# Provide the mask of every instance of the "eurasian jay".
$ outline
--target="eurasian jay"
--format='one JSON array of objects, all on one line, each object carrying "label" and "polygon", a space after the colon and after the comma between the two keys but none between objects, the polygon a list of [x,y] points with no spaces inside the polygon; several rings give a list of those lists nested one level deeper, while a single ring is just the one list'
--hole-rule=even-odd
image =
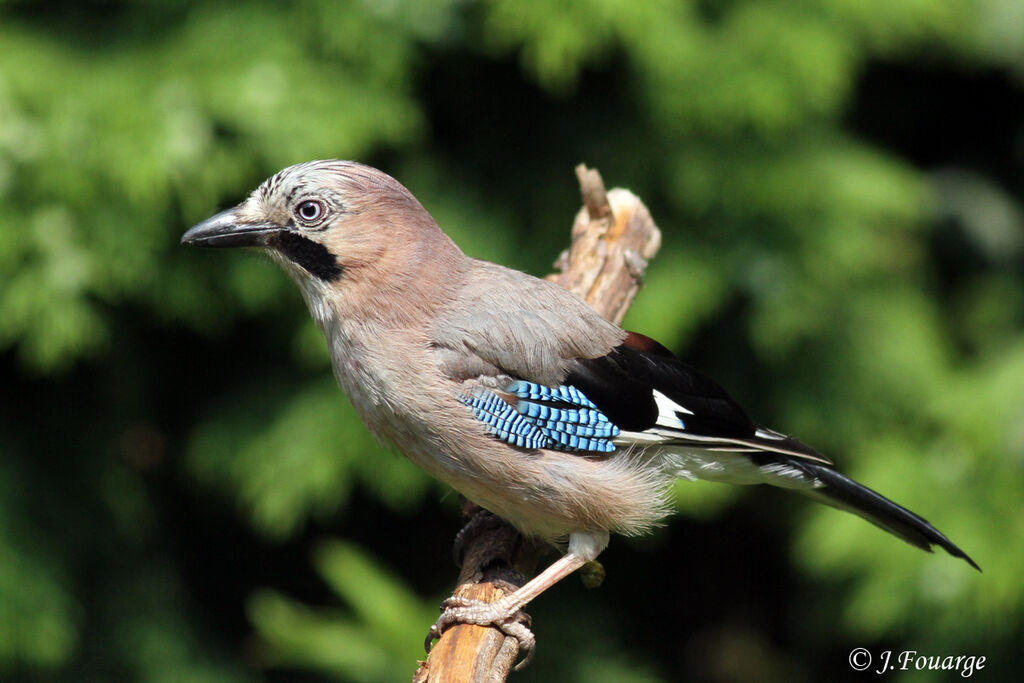
[{"label": "eurasian jay", "polygon": [[452,602],[438,625],[460,622],[496,625],[530,645],[533,637],[515,620],[520,608],[556,582],[599,555],[613,533],[631,535],[646,532],[667,514],[666,488],[676,477],[742,484],[766,483],[789,489],[860,516],[917,547],[930,551],[934,543],[978,569],[974,561],[926,520],[836,471],[829,460],[796,439],[758,424],[712,379],[683,363],[657,341],[607,322],[577,296],[550,282],[463,254],[407,189],[380,170],[348,161],[314,161],[286,168],[263,183],[244,202],[191,228],[181,242],[202,247],[262,247],[293,277],[328,344],[336,379],[371,432],[391,442],[417,465],[531,537],[547,540],[566,552],[529,583],[493,604]]}]

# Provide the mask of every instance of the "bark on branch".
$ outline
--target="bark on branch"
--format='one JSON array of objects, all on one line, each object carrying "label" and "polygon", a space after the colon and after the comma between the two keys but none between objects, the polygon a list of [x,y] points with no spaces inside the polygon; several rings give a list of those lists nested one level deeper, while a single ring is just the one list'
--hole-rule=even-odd
[{"label": "bark on branch", "polygon": [[[546,278],[584,297],[592,307],[609,320],[620,323],[639,289],[647,263],[658,251],[661,241],[660,232],[640,199],[627,190],[616,188],[606,192],[600,173],[581,164],[576,169],[584,205],[575,218],[570,247],[560,255],[555,264],[558,271]],[[544,548],[524,539],[507,523],[468,503],[465,511],[470,520],[456,539],[456,552],[461,558],[461,572],[453,595],[492,602],[523,584],[535,572],[538,559]],[[413,679],[413,683],[493,683],[505,681],[517,658],[518,642],[492,627],[461,624],[448,628],[431,650],[428,659],[421,663]]]}]

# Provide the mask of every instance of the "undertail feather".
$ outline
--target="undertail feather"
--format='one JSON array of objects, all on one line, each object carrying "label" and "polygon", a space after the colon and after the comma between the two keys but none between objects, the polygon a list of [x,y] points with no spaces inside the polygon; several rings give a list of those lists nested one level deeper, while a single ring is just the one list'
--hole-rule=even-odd
[{"label": "undertail feather", "polygon": [[811,462],[792,463],[822,484],[818,487],[797,490],[802,493],[823,503],[855,514],[917,547],[932,553],[933,544],[941,547],[952,556],[962,559],[980,572],[980,567],[961,549],[923,518],[831,468]]}]

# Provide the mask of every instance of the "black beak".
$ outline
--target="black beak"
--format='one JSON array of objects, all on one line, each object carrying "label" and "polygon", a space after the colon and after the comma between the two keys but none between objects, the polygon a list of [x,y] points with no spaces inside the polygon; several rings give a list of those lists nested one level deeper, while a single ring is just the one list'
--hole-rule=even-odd
[{"label": "black beak", "polygon": [[248,223],[239,221],[235,208],[220,213],[192,227],[181,238],[181,244],[210,248],[239,247],[272,247],[282,255],[303,268],[315,277],[328,282],[338,279],[342,274],[342,267],[324,245],[285,227],[270,223]]},{"label": "black beak", "polygon": [[275,240],[283,230],[281,226],[264,223],[255,224],[239,222],[233,208],[220,213],[192,227],[181,237],[181,243],[194,246],[212,248],[235,247],[265,247]]}]

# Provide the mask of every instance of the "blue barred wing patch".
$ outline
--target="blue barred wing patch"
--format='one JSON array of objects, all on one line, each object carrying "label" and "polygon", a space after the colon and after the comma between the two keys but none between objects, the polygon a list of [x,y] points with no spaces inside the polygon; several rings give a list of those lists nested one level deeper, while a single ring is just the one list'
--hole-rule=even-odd
[{"label": "blue barred wing patch", "polygon": [[523,448],[546,448],[548,443],[546,435],[532,422],[524,417],[511,405],[494,393],[486,390],[479,390],[471,394],[458,394],[459,401],[473,409],[474,416],[487,425],[490,432],[504,441]]},{"label": "blue barred wing patch", "polygon": [[530,382],[519,380],[508,385],[504,391],[519,399],[514,406],[492,391],[481,388],[469,394],[459,394],[458,400],[472,409],[475,416],[486,425],[491,433],[510,444],[525,448],[542,448],[566,451],[610,452],[616,450],[611,440],[619,434],[619,429],[581,392],[573,386],[548,387]]}]

